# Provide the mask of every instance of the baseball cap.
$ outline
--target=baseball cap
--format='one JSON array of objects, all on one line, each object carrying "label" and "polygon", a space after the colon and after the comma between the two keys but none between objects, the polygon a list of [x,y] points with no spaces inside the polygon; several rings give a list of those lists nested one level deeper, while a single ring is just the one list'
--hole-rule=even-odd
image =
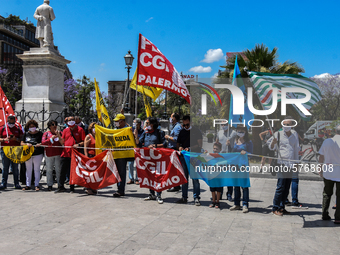
[{"label": "baseball cap", "polygon": [[125,116],[122,114],[117,114],[114,120],[114,121],[125,120]]}]

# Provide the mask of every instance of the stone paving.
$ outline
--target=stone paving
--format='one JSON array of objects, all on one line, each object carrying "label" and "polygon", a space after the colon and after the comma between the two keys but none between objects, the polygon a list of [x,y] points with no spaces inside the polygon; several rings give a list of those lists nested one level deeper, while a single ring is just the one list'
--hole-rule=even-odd
[{"label": "stone paving", "polygon": [[[288,209],[293,215],[280,217],[271,215],[271,206],[276,183],[275,179],[259,178],[251,178],[250,199],[250,211],[246,215],[240,211],[234,212],[228,210],[233,203],[222,199],[221,210],[208,208],[211,194],[207,185],[201,181],[201,206],[195,206],[191,197],[188,204],[180,205],[174,202],[181,197],[181,192],[175,193],[163,192],[164,204],[160,205],[155,201],[142,201],[149,191],[141,189],[135,184],[127,185],[125,198],[115,198],[111,195],[116,189],[116,185],[100,190],[98,196],[87,196],[79,186],[74,194],[65,193],[57,194],[43,190],[38,192],[15,190],[8,184],[8,189],[0,193],[0,254],[35,254],[172,254],[339,254],[340,244],[340,229],[331,221],[321,221],[322,181],[300,181],[299,200],[310,209]],[[190,182],[189,196],[192,196],[192,187]],[[42,179],[41,187],[48,188]],[[334,209],[329,210],[333,218]],[[13,184],[11,175],[9,183]]]}]

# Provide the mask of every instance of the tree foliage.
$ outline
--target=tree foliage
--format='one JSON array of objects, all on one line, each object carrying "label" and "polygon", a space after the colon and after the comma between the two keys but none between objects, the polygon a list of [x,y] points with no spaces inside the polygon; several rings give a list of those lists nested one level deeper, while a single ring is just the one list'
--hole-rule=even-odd
[{"label": "tree foliage", "polygon": [[316,104],[312,106],[311,111],[313,117],[313,121],[320,120],[336,120],[340,118],[340,73],[335,75],[327,75],[321,78],[310,78],[317,83],[321,91],[322,95],[322,100]]}]

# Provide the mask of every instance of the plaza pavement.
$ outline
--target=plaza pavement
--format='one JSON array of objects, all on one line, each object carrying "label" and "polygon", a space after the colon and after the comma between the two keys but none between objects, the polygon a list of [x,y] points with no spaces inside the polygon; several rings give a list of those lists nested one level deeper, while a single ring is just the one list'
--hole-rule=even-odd
[{"label": "plaza pavement", "polygon": [[[116,188],[116,184],[101,190],[97,196],[87,196],[79,186],[73,194],[65,193],[57,194],[43,190],[38,192],[14,190],[12,178],[10,174],[8,189],[0,192],[0,254],[6,255],[17,254],[33,255],[46,254],[77,254],[81,255],[92,254],[239,254],[339,254],[340,246],[340,228],[331,221],[321,221],[321,207],[323,183],[320,179],[300,181],[299,200],[310,209],[287,209],[292,215],[280,217],[272,215],[271,208],[276,181],[268,176],[251,177],[249,213],[245,214],[240,211],[228,211],[234,203],[221,200],[221,210],[208,207],[211,195],[207,185],[201,180],[201,206],[194,206],[192,196],[192,182],[189,187],[189,204],[180,205],[174,202],[182,196],[180,192],[175,193],[163,192],[164,204],[159,205],[156,201],[143,201],[149,191],[134,184],[126,186],[126,197],[115,199],[112,195]],[[44,177],[41,182],[42,188],[47,188]],[[334,210],[330,209],[330,215],[334,219]],[[331,206],[335,203],[333,196]]]}]

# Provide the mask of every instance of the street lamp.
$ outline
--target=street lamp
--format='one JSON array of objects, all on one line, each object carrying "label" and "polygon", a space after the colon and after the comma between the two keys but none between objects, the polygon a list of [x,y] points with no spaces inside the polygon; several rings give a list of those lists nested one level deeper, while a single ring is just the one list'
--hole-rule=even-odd
[{"label": "street lamp", "polygon": [[130,87],[129,89],[130,82],[129,77],[131,66],[133,62],[134,58],[130,50],[127,52],[129,53],[124,56],[127,72],[128,76],[125,90],[126,92],[126,105],[124,109],[124,112],[129,113],[127,112],[131,111],[131,110],[129,106],[129,95]]}]

